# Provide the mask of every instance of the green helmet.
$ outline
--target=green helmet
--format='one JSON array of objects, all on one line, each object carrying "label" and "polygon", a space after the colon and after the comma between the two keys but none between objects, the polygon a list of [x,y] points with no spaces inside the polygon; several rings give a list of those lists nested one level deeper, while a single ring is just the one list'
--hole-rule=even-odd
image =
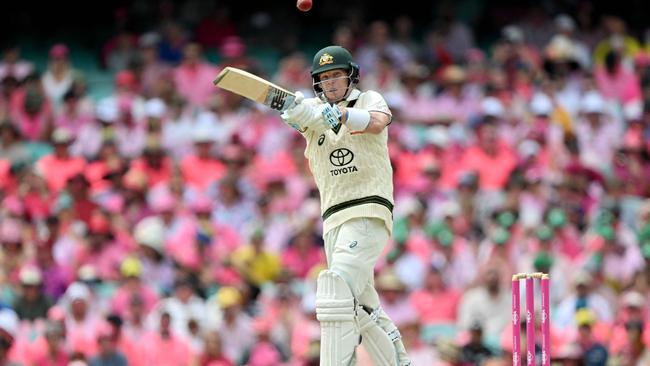
[{"label": "green helmet", "polygon": [[349,71],[349,88],[351,91],[351,87],[359,82],[359,66],[355,63],[353,61],[351,53],[346,49],[340,46],[329,46],[322,49],[315,54],[312,65],[311,73],[312,77],[314,90],[318,96],[322,93],[322,89],[319,84],[320,80],[318,75],[323,72],[336,69],[344,69]]}]

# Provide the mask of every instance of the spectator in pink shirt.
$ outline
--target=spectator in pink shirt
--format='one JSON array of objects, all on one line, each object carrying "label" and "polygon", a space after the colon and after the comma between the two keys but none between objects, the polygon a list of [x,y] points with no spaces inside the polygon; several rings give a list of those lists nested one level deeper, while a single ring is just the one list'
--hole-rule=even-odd
[{"label": "spectator in pink shirt", "polygon": [[93,355],[97,351],[96,336],[97,328],[102,321],[94,310],[93,296],[87,286],[80,282],[74,282],[68,288],[64,296],[61,300],[66,309],[66,317],[65,322],[66,336],[69,340],[73,352],[83,353],[87,356]]},{"label": "spectator in pink shirt", "polygon": [[11,115],[22,135],[26,139],[31,141],[47,139],[54,123],[54,118],[51,104],[46,98],[41,84],[38,78],[30,76],[25,80],[24,85],[21,89],[15,92],[11,102]]},{"label": "spectator in pink shirt", "polygon": [[201,46],[197,43],[189,43],[184,47],[183,54],[183,61],[174,71],[174,78],[179,94],[187,100],[189,104],[195,107],[202,107],[206,105],[208,97],[215,92],[212,81],[217,73],[217,68],[203,59]]},{"label": "spectator in pink shirt", "polygon": [[516,164],[516,157],[510,146],[498,139],[496,122],[492,116],[483,116],[481,121],[476,129],[476,134],[477,140],[475,144],[467,148],[460,164],[467,170],[474,170],[478,172],[479,176],[479,182],[481,190],[491,191],[503,189],[512,170]]},{"label": "spectator in pink shirt", "polygon": [[133,161],[130,166],[130,171],[138,171],[143,173],[148,178],[147,180],[150,188],[162,183],[168,183],[171,178],[173,163],[162,148],[157,141],[150,141],[146,147],[141,158],[139,158]]},{"label": "spectator in pink shirt", "polygon": [[126,255],[128,248],[122,243],[116,239],[114,230],[108,218],[102,213],[96,210],[93,214],[89,224],[87,242],[85,246],[78,248],[76,255],[79,265],[89,264],[95,267],[100,277],[105,280],[116,280],[120,278],[119,273],[119,268]]},{"label": "spectator in pink shirt", "polygon": [[143,349],[145,350],[145,365],[174,366],[185,366],[190,364],[194,361],[195,357],[188,342],[173,332],[171,328],[172,319],[169,313],[165,312],[159,316],[159,323],[156,330],[150,333],[141,340]]},{"label": "spectator in pink shirt", "polygon": [[458,290],[448,288],[444,282],[440,271],[438,268],[431,266],[426,276],[425,283],[423,288],[415,291],[410,295],[411,304],[423,324],[438,325],[451,324],[456,323],[458,307],[460,302],[461,294]]},{"label": "spectator in pink shirt", "polygon": [[310,272],[314,267],[325,263],[325,259],[322,248],[322,242],[316,234],[308,228],[299,231],[289,242],[288,247],[282,254],[282,263],[284,268],[289,271],[292,275],[303,279],[307,277]]},{"label": "spectator in pink shirt", "polygon": [[89,123],[92,123],[94,118],[94,107],[91,100],[85,95],[85,84],[77,80],[63,96],[63,100],[61,108],[54,121],[54,126],[64,128],[71,132],[76,138],[82,127]]},{"label": "spectator in pink shirt", "polygon": [[478,112],[479,108],[478,100],[476,95],[472,95],[471,91],[466,87],[467,75],[464,69],[456,65],[448,65],[441,70],[440,77],[440,81],[444,91],[435,99],[435,110],[436,120],[445,124],[451,124],[455,122],[464,127],[467,123],[469,118],[473,115]]},{"label": "spectator in pink shirt", "polygon": [[86,162],[83,158],[72,156],[69,151],[69,147],[73,140],[72,135],[67,130],[61,129],[56,129],[52,134],[52,141],[54,145],[54,152],[43,157],[36,163],[35,168],[46,180],[49,188],[52,192],[58,192],[62,190],[70,177],[83,172]]},{"label": "spectator in pink shirt", "polygon": [[271,339],[272,320],[267,318],[259,317],[255,319],[254,318],[252,326],[256,335],[256,340],[253,346],[246,351],[242,359],[241,363],[251,366],[269,366],[280,365],[287,360],[287,356],[282,353],[280,346],[274,343]]},{"label": "spectator in pink shirt", "polygon": [[67,366],[70,360],[69,351],[66,346],[65,329],[61,323],[49,320],[45,325],[44,334],[44,342],[41,342],[42,337],[32,342],[29,353],[29,364],[43,366]]},{"label": "spectator in pink shirt", "polygon": [[193,137],[195,152],[182,159],[180,166],[184,181],[187,186],[195,189],[200,192],[205,192],[206,188],[213,184],[224,176],[225,172],[225,167],[220,160],[213,156],[211,151],[213,147],[214,140],[209,130],[199,128],[194,131]]},{"label": "spectator in pink shirt", "polygon": [[641,99],[641,92],[640,83],[637,77],[632,70],[627,69],[623,64],[621,59],[621,55],[618,51],[612,50],[605,55],[605,61],[603,65],[597,65],[594,71],[596,82],[599,90],[605,99],[609,100],[613,100],[621,104],[625,104],[631,101],[637,101]]},{"label": "spectator in pink shirt", "polygon": [[129,307],[129,303],[134,295],[138,295],[142,300],[145,311],[149,312],[153,310],[159,299],[158,295],[149,284],[142,282],[141,278],[142,272],[142,264],[136,257],[127,257],[121,262],[120,271],[123,279],[122,284],[113,295],[111,301],[111,308],[114,313],[122,317],[126,317]]}]

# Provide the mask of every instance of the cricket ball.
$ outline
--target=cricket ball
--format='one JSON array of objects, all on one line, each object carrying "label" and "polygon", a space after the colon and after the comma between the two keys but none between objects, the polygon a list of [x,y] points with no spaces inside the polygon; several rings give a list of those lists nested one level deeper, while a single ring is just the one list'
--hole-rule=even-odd
[{"label": "cricket ball", "polygon": [[309,11],[311,9],[312,5],[312,0],[298,0],[297,3],[297,8],[302,11],[305,12]]}]

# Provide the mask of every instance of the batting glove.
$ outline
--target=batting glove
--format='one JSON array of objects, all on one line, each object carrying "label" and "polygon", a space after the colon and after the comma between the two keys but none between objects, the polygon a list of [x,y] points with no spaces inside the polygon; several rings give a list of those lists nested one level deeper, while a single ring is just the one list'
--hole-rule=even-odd
[{"label": "batting glove", "polygon": [[341,122],[342,113],[338,106],[330,104],[325,104],[325,105],[322,111],[322,115],[326,123],[332,128],[336,128]]}]

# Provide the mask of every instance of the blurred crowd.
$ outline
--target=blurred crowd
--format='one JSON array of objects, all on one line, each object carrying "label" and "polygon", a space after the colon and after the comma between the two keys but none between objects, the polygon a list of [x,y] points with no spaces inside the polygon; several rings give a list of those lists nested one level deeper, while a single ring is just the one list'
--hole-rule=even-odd
[{"label": "blurred crowd", "polygon": [[[49,49],[47,68],[41,71],[20,55],[20,44],[5,48],[0,67],[0,365],[296,365],[319,365],[319,325],[315,318],[315,277],[325,265],[318,194],[303,155],[304,140],[283,124],[276,112],[213,87],[212,81],[223,66],[243,67],[290,89],[311,93],[310,56],[297,49],[283,56],[275,73],[266,72],[223,11],[216,11],[192,28],[168,20],[142,35],[120,30],[101,50],[102,65],[115,73],[113,94],[97,101],[90,97],[84,77],[70,60],[75,50],[60,42]],[[511,365],[511,275],[518,272],[549,272],[551,280],[551,347],[554,363],[570,365],[650,365],[650,87],[650,40],[637,37],[620,18],[610,16],[588,25],[582,16],[536,14],[504,27],[489,50],[477,47],[471,28],[451,16],[441,16],[419,41],[413,34],[413,20],[403,16],[392,22],[340,23],[330,41],[350,49],[361,67],[361,88],[381,91],[394,114],[389,140],[395,186],[394,237],[377,267],[376,282],[385,311],[396,321],[415,365]],[[210,63],[203,55],[205,49],[217,49],[220,64]],[[360,349],[360,365],[369,365],[368,356]]]}]

